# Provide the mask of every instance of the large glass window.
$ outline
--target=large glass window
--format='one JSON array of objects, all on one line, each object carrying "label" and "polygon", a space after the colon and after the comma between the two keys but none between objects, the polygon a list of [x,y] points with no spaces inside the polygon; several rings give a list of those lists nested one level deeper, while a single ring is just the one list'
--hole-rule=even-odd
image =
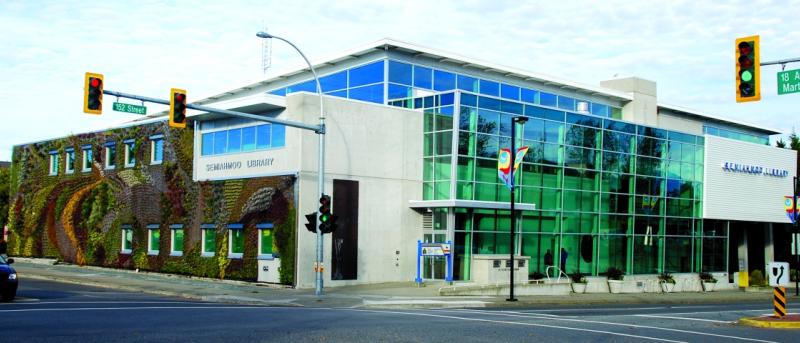
[{"label": "large glass window", "polygon": [[230,153],[245,152],[275,148],[279,148],[285,146],[285,126],[276,124],[264,124],[260,125],[203,133],[202,138],[201,154],[205,156]]},{"label": "large glass window", "polygon": [[349,70],[349,88],[376,83],[382,82],[384,79],[384,61],[378,61],[366,65],[354,68]]}]

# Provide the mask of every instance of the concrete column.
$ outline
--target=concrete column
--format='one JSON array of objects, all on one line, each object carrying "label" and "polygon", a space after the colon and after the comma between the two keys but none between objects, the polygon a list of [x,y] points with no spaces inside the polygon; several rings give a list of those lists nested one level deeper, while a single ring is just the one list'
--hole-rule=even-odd
[{"label": "concrete column", "polygon": [[775,260],[774,253],[773,230],[774,228],[772,223],[765,223],[764,240],[764,249],[765,263],[769,263]]},{"label": "concrete column", "polygon": [[622,78],[603,81],[599,84],[604,87],[631,93],[633,96],[633,101],[624,104],[622,110],[622,119],[629,121],[647,125],[658,126],[657,107],[657,86],[655,82],[637,77]]}]

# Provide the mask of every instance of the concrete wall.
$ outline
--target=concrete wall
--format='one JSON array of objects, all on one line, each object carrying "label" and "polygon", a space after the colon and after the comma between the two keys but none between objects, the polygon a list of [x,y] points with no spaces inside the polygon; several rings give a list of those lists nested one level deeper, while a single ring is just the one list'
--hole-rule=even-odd
[{"label": "concrete wall", "polygon": [[630,77],[601,81],[601,86],[617,90],[631,93],[633,96],[633,100],[625,104],[622,109],[622,119],[628,121],[651,126],[656,126],[659,124],[657,114],[657,88],[655,82],[636,77]]},{"label": "concrete wall", "polygon": [[[416,241],[422,237],[422,215],[409,208],[409,200],[419,200],[422,195],[422,113],[399,108],[362,102],[326,97],[324,101],[327,125],[325,171],[325,193],[332,194],[334,178],[359,181],[359,215],[358,280],[331,281],[331,235],[324,235],[325,286],[414,280],[415,272]],[[298,221],[300,229],[298,233],[297,284],[299,288],[314,287],[313,265],[316,258],[316,236],[306,230],[304,214],[316,211],[318,206],[318,136],[312,132],[294,130],[299,137],[300,166],[299,177]],[[301,94],[288,95],[286,119],[314,123],[318,122],[319,103],[317,95]]]},{"label": "concrete wall", "polygon": [[[792,178],[796,173],[796,155],[794,151],[719,137],[705,135],[705,158],[703,204],[703,218],[763,222],[790,223],[784,209],[784,196],[791,196],[793,191]],[[724,163],[734,163],[765,168],[763,173],[732,171],[723,168]],[[786,170],[786,176],[776,176],[764,174],[770,172],[766,169]]]},{"label": "concrete wall", "polygon": [[689,133],[697,135],[703,135],[703,122],[686,118],[687,117],[678,116],[669,114],[662,111],[658,113],[658,127],[665,129]]}]

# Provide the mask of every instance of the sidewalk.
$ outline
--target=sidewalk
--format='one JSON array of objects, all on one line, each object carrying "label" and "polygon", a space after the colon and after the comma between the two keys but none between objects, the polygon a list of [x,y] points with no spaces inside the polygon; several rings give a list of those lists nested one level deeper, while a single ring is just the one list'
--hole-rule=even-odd
[{"label": "sidewalk", "polygon": [[[729,291],[703,293],[575,294],[561,296],[518,296],[518,302],[507,302],[504,297],[478,296],[438,296],[438,288],[445,284],[430,283],[423,287],[418,287],[412,282],[325,288],[325,296],[317,297],[312,289],[300,290],[258,283],[190,277],[177,275],[105,268],[61,264],[53,265],[53,260],[43,259],[15,258],[14,267],[20,276],[20,288],[24,289],[25,279],[36,279],[72,283],[121,290],[187,298],[206,301],[275,306],[407,308],[414,307],[434,308],[455,307],[521,307],[576,306],[591,304],[674,304],[763,302],[767,306],[771,305],[772,293]],[[787,302],[796,304],[799,299],[791,293]]]}]

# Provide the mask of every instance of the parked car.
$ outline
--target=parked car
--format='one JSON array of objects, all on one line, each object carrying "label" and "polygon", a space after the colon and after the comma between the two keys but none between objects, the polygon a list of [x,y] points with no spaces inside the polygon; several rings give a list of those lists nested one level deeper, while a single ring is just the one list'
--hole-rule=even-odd
[{"label": "parked car", "polygon": [[11,258],[7,258],[1,255],[0,256],[0,298],[5,302],[11,301],[15,298],[18,286],[18,281],[16,271],[10,265],[15,261]]}]

